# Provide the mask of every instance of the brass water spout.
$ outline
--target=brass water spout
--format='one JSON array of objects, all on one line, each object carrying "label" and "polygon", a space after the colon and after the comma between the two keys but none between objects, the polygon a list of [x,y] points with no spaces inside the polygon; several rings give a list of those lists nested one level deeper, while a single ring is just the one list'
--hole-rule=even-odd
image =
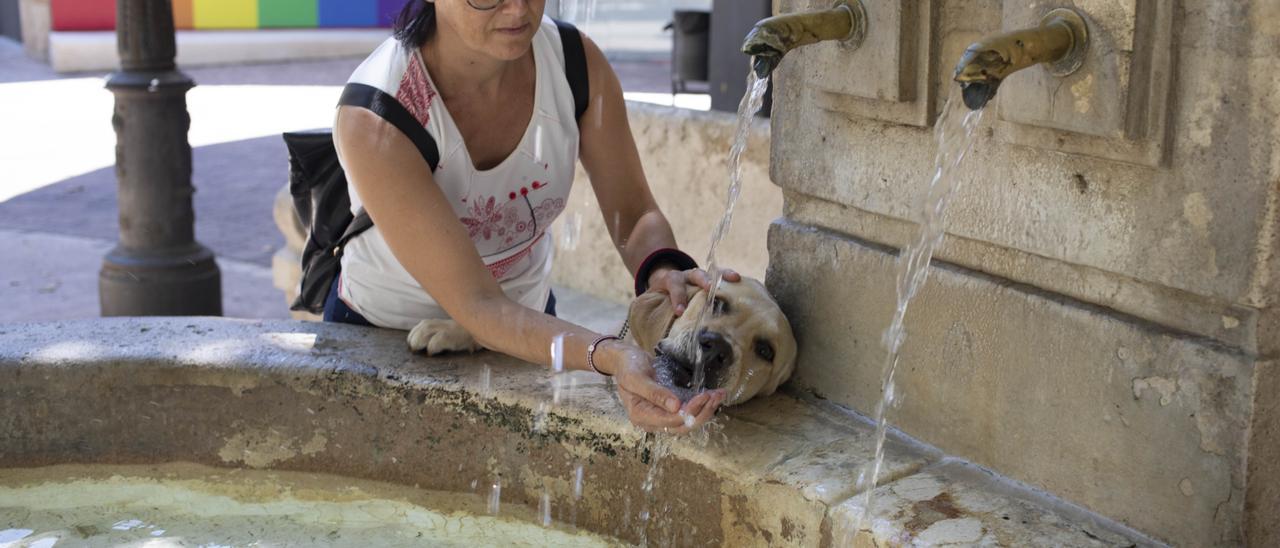
[{"label": "brass water spout", "polygon": [[992,36],[976,42],[967,48],[955,70],[954,80],[961,85],[964,104],[974,110],[982,108],[995,94],[1002,81],[1015,72],[1043,62],[1051,73],[1060,76],[1068,75],[1080,67],[1084,60],[1088,39],[1087,26],[1083,17],[1071,9],[1059,8],[1049,12],[1042,18],[1038,27]]},{"label": "brass water spout", "polygon": [[756,75],[761,78],[768,77],[780,62],[785,54],[798,47],[828,40],[838,40],[855,48],[865,34],[867,17],[861,0],[838,0],[830,9],[780,15],[760,20],[749,33],[742,47],[743,52],[752,56]]}]

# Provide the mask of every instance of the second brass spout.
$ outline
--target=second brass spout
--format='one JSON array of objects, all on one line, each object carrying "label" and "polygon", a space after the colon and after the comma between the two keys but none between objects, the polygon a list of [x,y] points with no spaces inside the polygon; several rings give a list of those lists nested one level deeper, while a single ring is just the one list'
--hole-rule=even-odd
[{"label": "second brass spout", "polygon": [[992,36],[970,45],[963,54],[956,68],[954,80],[961,85],[964,102],[971,109],[976,110],[983,107],[992,98],[1005,78],[1022,69],[1042,63],[1049,64],[1054,73],[1064,75],[1074,71],[1082,63],[1087,43],[1087,28],[1082,17],[1070,9],[1056,9],[1045,15],[1038,27]]},{"label": "second brass spout", "polygon": [[768,77],[787,53],[795,48],[827,40],[838,40],[855,45],[860,39],[866,26],[866,16],[860,0],[839,0],[834,7],[828,9],[780,15],[759,21],[748,34],[741,50],[754,58],[754,70],[759,78]]}]

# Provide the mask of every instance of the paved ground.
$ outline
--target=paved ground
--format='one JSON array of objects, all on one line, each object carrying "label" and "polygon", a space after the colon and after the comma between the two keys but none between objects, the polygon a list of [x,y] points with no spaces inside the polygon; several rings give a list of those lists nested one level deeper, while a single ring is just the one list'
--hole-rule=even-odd
[{"label": "paved ground", "polygon": [[[0,37],[0,149],[0,237],[6,242],[7,258],[0,261],[0,322],[93,317],[98,314],[97,275],[101,260],[117,239],[116,179],[113,166],[115,138],[110,122],[112,97],[102,86],[103,73],[62,75],[24,56],[20,45]],[[287,318],[282,296],[271,286],[270,256],[283,242],[271,219],[272,199],[287,177],[286,153],[279,133],[328,126],[340,87],[361,59],[350,58],[324,61],[184,69],[199,85],[188,94],[193,152],[197,240],[216,252],[223,275],[224,309],[228,317]],[[614,61],[625,90],[660,97],[669,92],[669,62],[662,56],[629,54]],[[557,293],[567,311],[584,305],[580,296],[562,288]]]}]

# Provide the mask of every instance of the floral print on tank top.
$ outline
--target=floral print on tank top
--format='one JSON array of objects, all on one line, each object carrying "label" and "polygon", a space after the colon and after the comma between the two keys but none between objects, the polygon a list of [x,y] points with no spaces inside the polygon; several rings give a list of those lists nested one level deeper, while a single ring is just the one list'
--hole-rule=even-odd
[{"label": "floral print on tank top", "polygon": [[[477,196],[474,200],[462,196],[454,208],[493,277],[500,280],[531,253],[533,247],[544,235],[548,226],[564,209],[566,200],[562,197],[537,198],[538,191],[551,187],[550,183],[537,180],[512,190],[505,196]],[[402,78],[395,98],[426,128],[430,121],[430,108],[438,95],[428,78],[420,61],[414,56]],[[491,257],[509,255],[502,259],[491,262]],[[518,148],[512,155],[521,155]],[[543,171],[550,165],[542,164]]]}]

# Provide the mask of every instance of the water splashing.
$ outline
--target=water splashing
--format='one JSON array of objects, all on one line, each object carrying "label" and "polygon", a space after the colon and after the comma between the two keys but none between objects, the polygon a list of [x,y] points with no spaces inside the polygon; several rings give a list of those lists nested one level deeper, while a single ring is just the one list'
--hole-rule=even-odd
[{"label": "water splashing", "polygon": [[543,161],[543,126],[540,124],[535,127],[534,138],[534,159],[536,163],[541,164]]},{"label": "water splashing", "polygon": [[564,369],[564,334],[558,334],[553,339],[550,350],[552,361],[552,368],[553,374],[550,382],[552,387],[553,395],[552,401],[556,404],[561,403],[562,393],[562,387],[566,377]]},{"label": "water splashing", "polygon": [[564,369],[563,361],[564,347],[564,333],[555,335],[551,344],[550,351],[552,367],[552,371],[556,374],[562,373]]},{"label": "water splashing", "polygon": [[546,431],[547,421],[549,410],[548,404],[544,401],[539,403],[534,413],[531,431],[535,434],[541,434]]},{"label": "water splashing", "polygon": [[705,448],[713,442],[722,444],[727,442],[727,436],[724,432],[725,426],[724,422],[729,420],[728,416],[719,416],[703,424],[699,427],[689,432],[685,437],[688,442],[693,445],[701,448]]},{"label": "water splashing", "polygon": [[590,25],[595,16],[596,6],[596,0],[562,0],[560,7],[560,12],[559,17],[564,20],[573,22],[585,31],[590,31]]},{"label": "water splashing", "polygon": [[[738,122],[728,160],[730,178],[725,213],[713,234],[706,262],[706,270],[711,277],[711,282],[705,305],[697,317],[693,333],[698,333],[705,323],[722,276],[716,261],[716,249],[731,225],[734,209],[741,190],[741,157],[746,148],[756,112],[760,111],[769,80],[757,78],[754,72],[749,72],[746,93],[739,105]],[[670,452],[673,436],[660,434],[655,437],[650,449],[650,467],[642,487],[645,497],[645,506],[640,515],[641,545],[648,545],[649,520],[653,516],[654,490],[658,482],[660,461]],[[705,372],[702,366],[701,345],[696,345],[695,370],[692,389],[701,390],[705,382]],[[720,428],[713,426],[714,422],[705,425],[694,434],[704,447],[714,434],[720,432]],[[695,417],[684,414],[685,426],[692,426]]]},{"label": "water splashing", "polygon": [[491,491],[488,501],[488,513],[492,515],[498,515],[500,511],[501,482],[500,478],[493,481]]},{"label": "water splashing", "polygon": [[548,488],[544,487],[541,497],[539,508],[543,527],[551,527],[552,523],[551,510],[551,503],[550,494]]},{"label": "water splashing", "polygon": [[[717,261],[716,252],[718,245],[730,228],[734,211],[741,189],[741,157],[747,146],[755,115],[762,108],[764,96],[768,88],[769,78],[758,78],[754,71],[748,71],[747,92],[739,104],[738,119],[728,160],[730,182],[727,195],[725,212],[713,235],[705,263],[707,272],[711,278],[710,288],[692,333],[699,333],[710,311],[722,277]],[[702,357],[702,347],[699,343],[696,348],[693,390],[701,390],[705,381],[705,373]]]},{"label": "water splashing", "polygon": [[573,488],[573,498],[577,500],[581,499],[583,491],[584,469],[582,464],[577,464],[575,468]]},{"label": "water splashing", "polygon": [[660,463],[670,452],[674,438],[671,434],[656,434],[650,447],[650,466],[645,480],[642,485],[642,489],[645,499],[645,506],[639,516],[641,522],[637,525],[641,528],[640,535],[641,539],[640,546],[648,546],[648,537],[649,521],[652,515],[652,510],[655,502],[654,491],[659,479]]},{"label": "water splashing", "polygon": [[683,425],[687,428],[691,428],[696,420],[696,417],[682,408],[677,413],[683,420]]},{"label": "water splashing", "polygon": [[[584,471],[583,464],[579,463],[575,463],[572,481],[572,496],[569,501],[569,524],[576,528],[577,524],[577,504],[582,499],[583,493]],[[564,521],[563,510],[562,510],[561,520]]]},{"label": "water splashing", "polygon": [[615,211],[612,220],[612,232],[618,239],[614,244],[620,249],[625,249],[627,241],[624,235],[620,231],[620,213]]},{"label": "water splashing", "polygon": [[577,247],[581,231],[582,219],[581,213],[577,211],[566,213],[559,239],[559,246],[562,250],[571,251]]},{"label": "water splashing", "polygon": [[882,343],[887,350],[882,379],[882,397],[876,408],[875,455],[869,474],[865,469],[861,472],[858,484],[866,484],[861,494],[861,513],[856,531],[861,531],[871,512],[871,499],[883,461],[887,425],[886,410],[895,400],[895,387],[894,378],[899,359],[899,353],[906,336],[904,320],[909,303],[923,285],[929,274],[928,268],[934,249],[942,240],[944,233],[944,215],[947,204],[959,186],[959,179],[955,176],[957,167],[972,146],[972,137],[981,120],[983,110],[969,111],[960,107],[961,103],[957,96],[958,91],[952,92],[935,126],[935,140],[938,146],[932,178],[927,191],[917,203],[916,211],[920,228],[917,239],[900,253],[897,263],[897,306],[893,317],[882,338]]}]

